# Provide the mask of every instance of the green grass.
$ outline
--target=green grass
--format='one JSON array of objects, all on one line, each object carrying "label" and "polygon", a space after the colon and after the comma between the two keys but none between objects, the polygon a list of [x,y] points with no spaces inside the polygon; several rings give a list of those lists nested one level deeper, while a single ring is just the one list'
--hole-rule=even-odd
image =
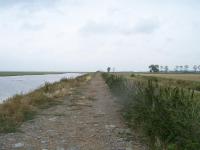
[{"label": "green grass", "polygon": [[60,74],[65,72],[13,72],[9,71],[11,72],[7,71],[1,71],[0,74],[0,76],[16,76],[31,75],[38,75],[53,74]]},{"label": "green grass", "polygon": [[124,117],[128,123],[129,126],[133,128],[138,130],[141,134],[145,136],[146,142],[150,150],[196,150],[200,149],[200,103],[199,94],[194,92],[191,90],[183,88],[167,85],[163,85],[159,84],[157,80],[148,79],[146,80],[136,80],[128,79],[122,76],[115,75],[109,74],[103,74],[103,77],[113,93],[117,96],[124,107],[122,112]]},{"label": "green grass", "polygon": [[61,79],[60,82],[56,82],[52,84],[48,83],[47,83],[42,87],[30,93],[23,95],[16,95],[13,97],[5,101],[4,103],[0,104],[0,133],[4,133],[15,132],[18,128],[23,122],[34,118],[34,116],[41,110],[39,109],[43,109],[62,103],[63,101],[63,97],[67,95],[70,90],[70,88],[75,88],[79,86],[85,82],[88,81],[88,75],[84,75],[73,79]]}]

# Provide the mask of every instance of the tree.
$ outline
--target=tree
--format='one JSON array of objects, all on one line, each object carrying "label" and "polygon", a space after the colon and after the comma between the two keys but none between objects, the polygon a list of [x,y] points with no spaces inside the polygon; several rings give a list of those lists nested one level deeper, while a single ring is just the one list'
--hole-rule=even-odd
[{"label": "tree", "polygon": [[189,67],[190,66],[186,65],[184,67],[184,71],[187,72]]},{"label": "tree", "polygon": [[178,71],[182,72],[183,70],[183,66],[179,66],[180,70]]},{"label": "tree", "polygon": [[164,66],[160,66],[160,71],[162,72],[164,68]]},{"label": "tree", "polygon": [[198,66],[196,65],[193,66],[194,72],[197,72]]},{"label": "tree", "polygon": [[111,68],[109,66],[107,69],[108,74],[110,72]]},{"label": "tree", "polygon": [[175,69],[176,73],[179,69],[179,66],[176,66]]},{"label": "tree", "polygon": [[153,64],[149,66],[150,72],[159,72],[159,65],[153,65]]},{"label": "tree", "polygon": [[165,66],[164,68],[165,72],[168,72],[169,69],[168,66]]},{"label": "tree", "polygon": [[200,66],[199,64],[198,69],[200,72]]}]

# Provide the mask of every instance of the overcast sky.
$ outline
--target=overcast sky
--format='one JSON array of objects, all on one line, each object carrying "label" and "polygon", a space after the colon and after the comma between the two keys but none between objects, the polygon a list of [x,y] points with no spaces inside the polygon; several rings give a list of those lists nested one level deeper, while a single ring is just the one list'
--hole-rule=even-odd
[{"label": "overcast sky", "polygon": [[191,66],[195,64],[200,65],[200,0],[101,0],[0,0],[0,70],[23,71],[91,71],[102,70],[109,66],[113,67],[117,70],[125,70],[123,71],[133,70],[137,71],[146,70],[149,64],[169,65],[171,67],[177,65],[183,65],[187,64]]}]

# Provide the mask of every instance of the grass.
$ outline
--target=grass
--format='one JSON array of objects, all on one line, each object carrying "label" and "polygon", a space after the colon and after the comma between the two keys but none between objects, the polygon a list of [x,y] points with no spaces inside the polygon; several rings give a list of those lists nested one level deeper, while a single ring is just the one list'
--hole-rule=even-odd
[{"label": "grass", "polygon": [[185,88],[190,89],[197,91],[200,91],[200,81],[199,79],[200,75],[196,74],[134,74],[128,75],[126,74],[122,75],[128,78],[139,80],[153,80],[159,82],[161,84],[170,86],[171,85],[177,87]]},{"label": "grass", "polygon": [[88,75],[84,75],[73,79],[61,79],[60,82],[56,82],[52,84],[48,83],[47,83],[42,87],[30,93],[23,95],[16,95],[13,97],[5,101],[4,103],[0,104],[0,133],[6,133],[13,132],[17,131],[18,128],[23,122],[34,118],[37,113],[42,109],[50,107],[54,105],[62,103],[63,99],[62,98],[67,95],[70,91],[70,88],[75,88],[79,86],[85,82],[88,81]]},{"label": "grass", "polygon": [[184,73],[180,74],[182,73],[176,74],[175,73],[173,74],[159,73],[154,74],[150,73],[146,74],[140,74],[138,75],[148,76],[157,77],[170,79],[181,80],[192,81],[196,81],[200,82],[200,74],[196,73],[197,74],[190,74],[192,73],[188,74]]},{"label": "grass", "polygon": [[124,107],[122,112],[124,117],[127,121],[129,126],[133,128],[138,130],[141,134],[145,136],[146,142],[150,150],[195,150],[200,149],[200,107],[199,94],[191,90],[173,86],[167,85],[160,85],[157,80],[148,79],[146,80],[136,80],[128,79],[122,76],[109,74],[103,74],[103,77],[113,93],[114,94],[119,97],[120,101]]},{"label": "grass", "polygon": [[0,76],[16,76],[31,75],[38,75],[53,74],[61,74],[65,72],[17,72],[5,71],[1,71],[0,74]]}]

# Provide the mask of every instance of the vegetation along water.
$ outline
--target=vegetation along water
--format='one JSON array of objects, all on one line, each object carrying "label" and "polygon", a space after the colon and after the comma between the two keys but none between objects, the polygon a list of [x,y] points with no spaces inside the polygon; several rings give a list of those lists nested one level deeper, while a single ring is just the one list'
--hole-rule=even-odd
[{"label": "vegetation along water", "polygon": [[200,149],[200,108],[199,93],[193,90],[176,86],[172,86],[158,83],[158,80],[154,80],[150,78],[143,80],[134,79],[134,80],[121,75],[115,74],[104,73],[103,77],[110,88],[113,94],[117,96],[119,100],[124,106],[122,112],[124,117],[127,121],[129,126],[133,128],[138,130],[141,135],[145,137],[144,139],[148,145],[150,149],[155,150],[159,149],[170,150],[196,150]]}]

